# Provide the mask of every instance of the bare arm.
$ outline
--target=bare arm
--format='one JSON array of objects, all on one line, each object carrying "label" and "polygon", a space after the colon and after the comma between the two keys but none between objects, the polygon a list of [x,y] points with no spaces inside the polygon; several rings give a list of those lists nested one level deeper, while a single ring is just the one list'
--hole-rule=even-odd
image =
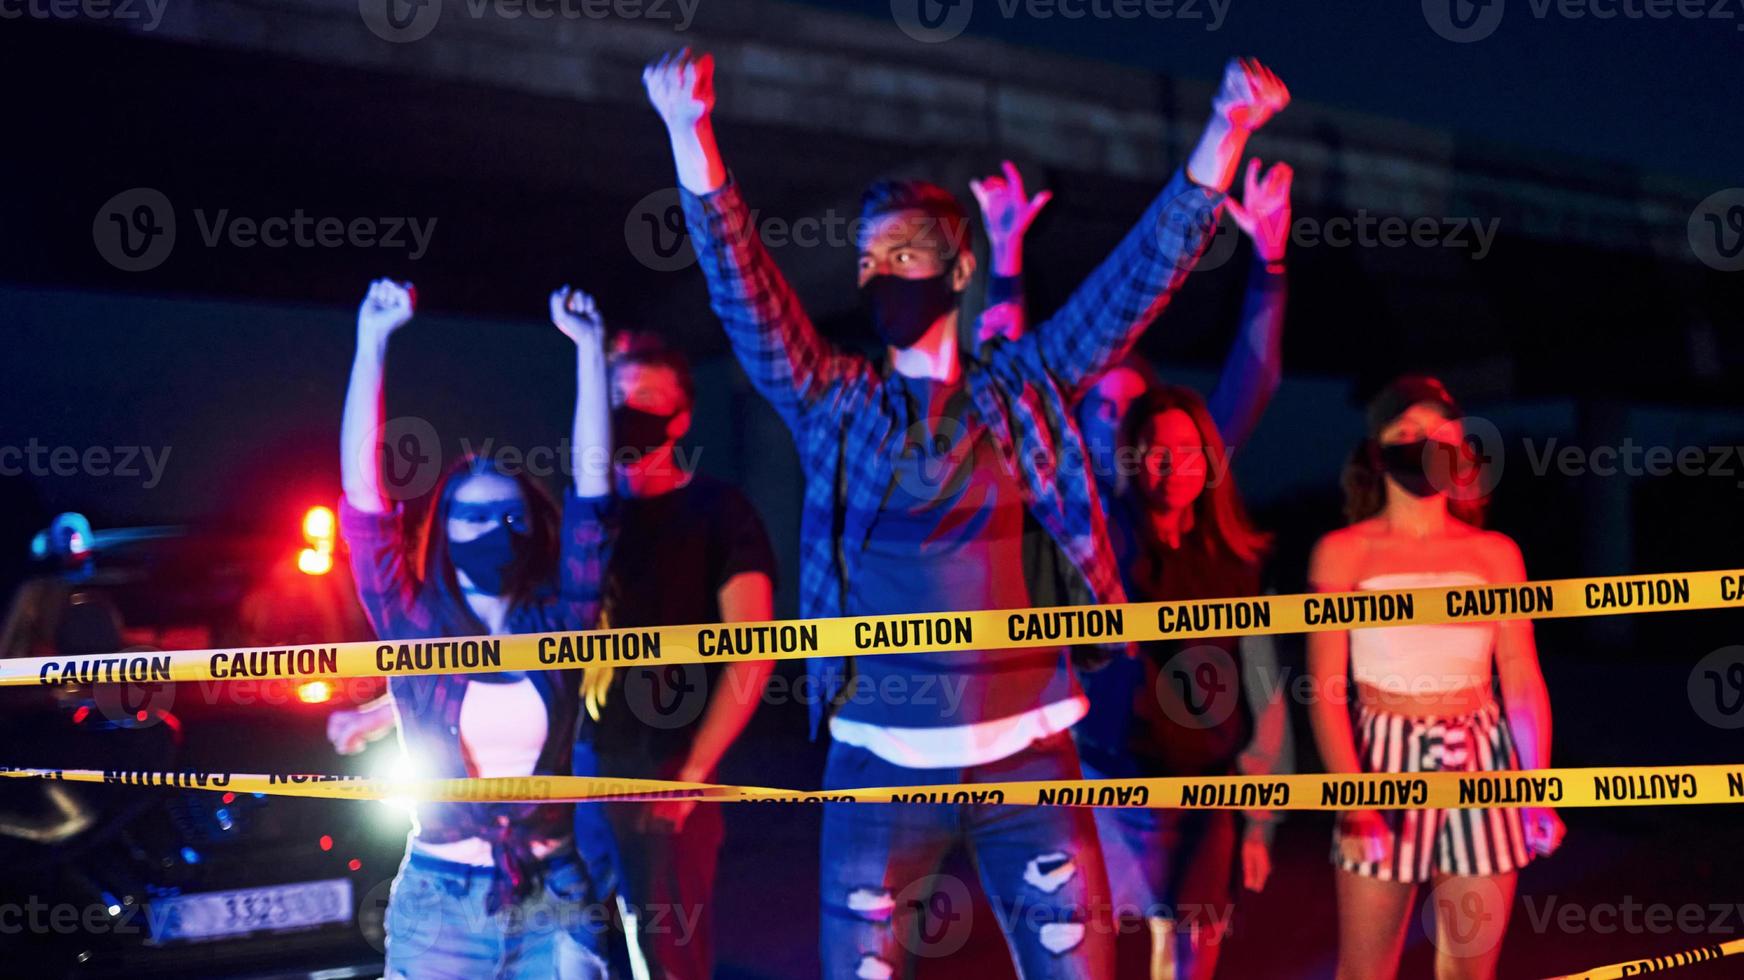
[{"label": "bare arm", "polygon": [[[741,734],[760,703],[765,684],[774,667],[774,660],[734,662],[723,669],[721,686],[710,701],[687,760],[676,779],[704,782],[711,778],[725,753]],[[724,622],[762,622],[773,618],[772,584],[768,576],[759,572],[743,572],[727,580],[718,591],[718,600]]]},{"label": "bare arm", "polygon": [[[1350,717],[1352,693],[1349,677],[1350,644],[1348,630],[1309,633],[1307,644],[1307,664],[1314,694],[1310,708],[1311,728],[1325,768],[1329,773],[1360,773],[1364,771]],[[1318,542],[1310,559],[1309,584],[1315,592],[1351,591],[1356,580],[1354,546],[1336,531]],[[1358,861],[1379,861],[1385,857],[1388,834],[1383,818],[1376,810],[1348,810],[1339,820],[1339,846],[1346,858]]]},{"label": "bare arm", "polygon": [[341,439],[341,472],[343,493],[352,507],[364,513],[383,513],[388,507],[380,484],[377,446],[384,421],[383,392],[383,369],[387,344],[392,334],[412,318],[415,294],[410,284],[383,279],[372,282],[357,316],[357,345],[342,416]]},{"label": "bare arm", "polygon": [[1183,174],[1173,178],[1136,225],[1053,316],[1035,327],[1027,341],[1051,377],[1074,401],[1109,367],[1118,361],[1161,312],[1184,281],[1214,232],[1219,209],[1249,135],[1288,103],[1289,95],[1281,80],[1255,61],[1230,61],[1213,104],[1212,116]]},{"label": "bare arm", "polygon": [[643,80],[650,99],[666,125],[680,185],[694,195],[704,196],[717,190],[726,183],[726,170],[712,128],[712,109],[714,102],[712,55],[705,53],[694,57],[689,47],[677,52],[670,52],[644,69]]},{"label": "bare arm", "polygon": [[[1363,768],[1357,748],[1349,712],[1349,631],[1327,631],[1307,634],[1307,666],[1313,693],[1309,714],[1312,732],[1326,771],[1333,773],[1361,773]],[[1323,538],[1316,546],[1310,560],[1309,581],[1311,590],[1324,592],[1347,591],[1354,585],[1347,558],[1332,538]]]},{"label": "bare arm", "polygon": [[[674,778],[680,781],[711,781],[722,757],[743,731],[761,701],[764,688],[774,666],[773,660],[734,662],[723,669],[719,687],[711,697],[688,755]],[[768,575],[760,572],[742,572],[729,578],[718,590],[717,599],[724,622],[758,622],[773,619],[772,584]],[[682,828],[697,801],[662,801],[648,808],[647,822],[670,825],[675,831]]]},{"label": "bare arm", "polygon": [[607,496],[612,490],[610,412],[610,402],[603,340],[604,324],[592,296],[566,285],[551,293],[549,304],[553,322],[576,346],[577,397],[572,424],[571,463],[575,492],[578,497],[595,498]]},{"label": "bare arm", "polygon": [[[1548,767],[1550,760],[1551,732],[1551,712],[1548,691],[1541,671],[1531,619],[1503,621],[1497,627],[1496,658],[1506,715],[1522,767],[1528,769]],[[1492,580],[1499,584],[1527,581],[1522,554],[1512,540],[1498,535]]]},{"label": "bare arm", "polygon": [[1288,164],[1278,162],[1260,180],[1258,159],[1248,161],[1243,200],[1228,199],[1225,204],[1233,220],[1254,242],[1254,259],[1249,273],[1239,329],[1216,387],[1207,405],[1231,453],[1238,450],[1252,433],[1281,380],[1281,340],[1287,291],[1284,262],[1291,224],[1290,186],[1294,174]]},{"label": "bare arm", "polygon": [[836,390],[836,383],[854,373],[870,373],[863,359],[837,350],[818,333],[793,290],[763,246],[753,216],[727,174],[712,132],[712,56],[693,57],[687,48],[648,66],[642,76],[650,101],[667,126],[680,183],[690,241],[709,287],[710,302],[748,379],[794,429],[808,409]]}]

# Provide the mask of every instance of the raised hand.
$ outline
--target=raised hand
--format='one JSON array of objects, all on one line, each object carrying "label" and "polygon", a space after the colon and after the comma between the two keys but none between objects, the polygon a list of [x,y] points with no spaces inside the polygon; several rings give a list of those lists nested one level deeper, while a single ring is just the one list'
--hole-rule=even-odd
[{"label": "raised hand", "polygon": [[1051,198],[1051,191],[1041,191],[1032,198],[1027,196],[1020,172],[1010,160],[1002,162],[1003,174],[970,181],[970,187],[979,205],[987,232],[996,274],[1004,276],[1015,275],[1021,271],[1022,238],[1036,215]]},{"label": "raised hand", "polygon": [[416,298],[415,288],[409,283],[399,283],[386,278],[373,281],[358,311],[358,329],[360,340],[384,341],[413,317]]},{"label": "raised hand", "polygon": [[1219,90],[1212,101],[1215,114],[1236,129],[1249,132],[1257,129],[1288,104],[1290,98],[1288,90],[1278,77],[1255,59],[1232,59],[1227,64]]},{"label": "raised hand", "polygon": [[577,345],[588,344],[597,346],[603,343],[603,320],[592,297],[588,294],[566,284],[550,294],[549,303],[552,321],[555,326]]},{"label": "raised hand", "polygon": [[1232,197],[1226,200],[1226,208],[1238,227],[1251,238],[1260,258],[1269,263],[1283,261],[1291,232],[1291,211],[1290,190],[1294,172],[1287,163],[1277,162],[1260,178],[1260,160],[1250,159],[1246,172],[1243,197],[1239,202]]},{"label": "raised hand", "polygon": [[649,100],[670,131],[693,127],[708,116],[714,106],[713,65],[712,55],[705,53],[698,56],[687,47],[677,52],[670,52],[645,67],[642,78]]}]

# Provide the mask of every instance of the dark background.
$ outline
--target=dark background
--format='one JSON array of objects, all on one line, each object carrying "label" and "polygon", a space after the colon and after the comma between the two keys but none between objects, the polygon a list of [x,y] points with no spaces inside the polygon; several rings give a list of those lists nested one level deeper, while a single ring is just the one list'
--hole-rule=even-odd
[{"label": "dark background", "polygon": [[[8,94],[0,205],[0,445],[153,446],[171,452],[162,484],[90,475],[5,477],[0,564],[8,591],[23,571],[24,542],[56,511],[80,509],[99,527],[168,523],[248,531],[293,523],[303,508],[338,496],[334,452],[357,299],[374,275],[416,280],[421,316],[396,342],[388,376],[389,414],[428,419],[451,457],[464,439],[549,448],[567,432],[573,380],[566,342],[543,321],[544,294],[563,281],[593,290],[610,320],[657,327],[696,359],[701,399],[691,443],[706,470],[742,483],[762,510],[783,562],[778,614],[792,615],[799,475],[788,437],[727,357],[696,270],[654,271],[626,249],[626,218],[673,178],[663,135],[629,68],[595,98],[463,80],[412,58],[383,71],[344,58],[348,46],[381,45],[353,20],[334,20],[332,49],[303,57],[75,22],[0,20],[0,83]],[[1441,371],[1471,411],[1496,423],[1509,450],[1491,522],[1520,541],[1535,578],[1737,566],[1743,474],[1627,478],[1532,471],[1522,444],[1732,446],[1744,442],[1744,411],[1734,394],[1743,368],[1744,274],[1718,271],[1642,238],[1608,243],[1508,212],[1490,256],[1304,247],[1292,252],[1284,386],[1236,469],[1255,512],[1280,538],[1274,572],[1283,590],[1300,588],[1308,545],[1338,523],[1337,466],[1360,432],[1359,403],[1385,378],[1406,369]],[[1628,210],[1672,181],[1685,207],[1744,180],[1737,21],[1538,20],[1518,1],[1492,38],[1455,45],[1430,32],[1418,4],[1234,4],[1218,32],[1176,22],[1004,19],[984,0],[960,43],[916,45],[893,28],[888,4],[815,3],[840,20],[771,5],[729,13],[705,1],[692,37],[607,22],[650,53],[672,43],[875,51],[883,60],[996,81],[1083,59],[1085,78],[1142,79],[1156,91],[1109,91],[1115,106],[1168,102],[1180,84],[1209,83],[1229,54],[1256,53],[1289,82],[1298,101],[1252,149],[1267,160],[1297,149],[1298,218],[1350,216],[1346,155],[1375,144],[1471,182],[1515,180]],[[1740,639],[1736,613],[1541,623],[1538,636],[1557,717],[1557,765],[1738,761],[1738,731],[1710,724],[1688,692],[1693,664]],[[1522,892],[1582,903],[1740,901],[1737,819],[1725,808],[1568,812],[1568,850],[1522,875]],[[957,189],[1023,146],[870,138],[795,119],[735,122],[723,68],[721,143],[753,206],[780,218],[853,209],[865,181],[888,173],[936,173]],[[806,976],[815,970],[815,812],[733,813],[721,897],[723,965],[734,976]],[[1090,159],[1025,166],[1032,182],[1056,193],[1029,240],[1027,281],[1037,313],[1056,307],[1141,210],[1165,173],[1115,175]],[[1242,909],[1228,975],[1310,975],[1330,964],[1332,911],[1323,819],[1308,815],[1285,829],[1277,885]],[[192,212],[285,215],[299,208],[312,215],[435,217],[431,251],[417,261],[387,250],[202,248]],[[1141,344],[1171,377],[1209,387],[1240,307],[1246,244],[1229,263],[1197,274]],[[115,270],[93,248],[92,217],[119,190],[157,187],[176,203],[180,240],[168,262],[143,274]],[[1517,913],[1504,962],[1507,976],[1563,971],[1737,935],[1565,935],[1530,928]],[[822,750],[805,742],[801,704],[765,707],[722,779],[816,785]],[[871,340],[848,291],[851,248],[776,250],[825,332],[849,346]],[[53,763],[54,746],[16,744],[9,764]],[[1484,194],[1469,193],[1435,214],[1483,216]],[[1001,956],[983,915],[972,952],[995,965]],[[1426,968],[1427,940],[1415,929],[1411,964]],[[797,30],[788,21],[844,31],[843,37]]]}]

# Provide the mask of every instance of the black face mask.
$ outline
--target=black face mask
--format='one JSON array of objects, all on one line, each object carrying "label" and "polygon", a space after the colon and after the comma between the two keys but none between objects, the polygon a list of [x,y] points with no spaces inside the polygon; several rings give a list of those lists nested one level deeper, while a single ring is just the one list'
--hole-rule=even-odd
[{"label": "black face mask", "polygon": [[659,415],[625,405],[621,405],[613,409],[611,423],[615,448],[632,448],[640,453],[647,453],[668,443],[667,428],[674,415]]},{"label": "black face mask", "polygon": [[1452,485],[1454,470],[1453,463],[1458,447],[1437,441],[1421,439],[1410,442],[1379,446],[1379,460],[1383,471],[1403,489],[1417,497],[1429,497],[1443,492]]},{"label": "black face mask", "polygon": [[464,573],[474,586],[471,591],[491,595],[502,595],[505,590],[505,581],[509,572],[526,551],[527,536],[511,532],[506,526],[500,525],[472,540],[463,542],[450,540],[448,546],[449,557],[459,571]]},{"label": "black face mask", "polygon": [[957,307],[957,295],[952,289],[950,271],[925,279],[909,279],[891,275],[879,275],[869,279],[861,289],[862,302],[869,312],[874,328],[884,343],[897,348],[907,348],[916,343],[936,321]]}]

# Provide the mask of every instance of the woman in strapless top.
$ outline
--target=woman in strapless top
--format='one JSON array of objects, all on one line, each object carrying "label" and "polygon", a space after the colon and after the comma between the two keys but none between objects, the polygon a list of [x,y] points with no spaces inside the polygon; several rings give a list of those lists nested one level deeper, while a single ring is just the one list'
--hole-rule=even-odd
[{"label": "woman in strapless top", "polygon": [[[1497,623],[1386,627],[1309,634],[1307,666],[1321,696],[1311,705],[1311,724],[1329,772],[1491,771],[1548,766],[1552,718],[1529,619]],[[1426,376],[1405,376],[1385,388],[1367,408],[1368,436],[1349,462],[1344,480],[1349,526],[1325,535],[1314,548],[1308,578],[1316,591],[1391,590],[1451,585],[1476,587],[1526,580],[1522,555],[1509,536],[1481,528],[1488,487],[1484,472],[1466,449],[1460,410],[1440,382]],[[1496,973],[1519,867],[1559,845],[1564,829],[1554,810],[1512,809],[1349,811],[1340,816],[1333,843],[1340,925],[1338,977],[1387,978],[1395,975],[1419,883],[1433,887],[1437,977],[1491,977]]]}]

